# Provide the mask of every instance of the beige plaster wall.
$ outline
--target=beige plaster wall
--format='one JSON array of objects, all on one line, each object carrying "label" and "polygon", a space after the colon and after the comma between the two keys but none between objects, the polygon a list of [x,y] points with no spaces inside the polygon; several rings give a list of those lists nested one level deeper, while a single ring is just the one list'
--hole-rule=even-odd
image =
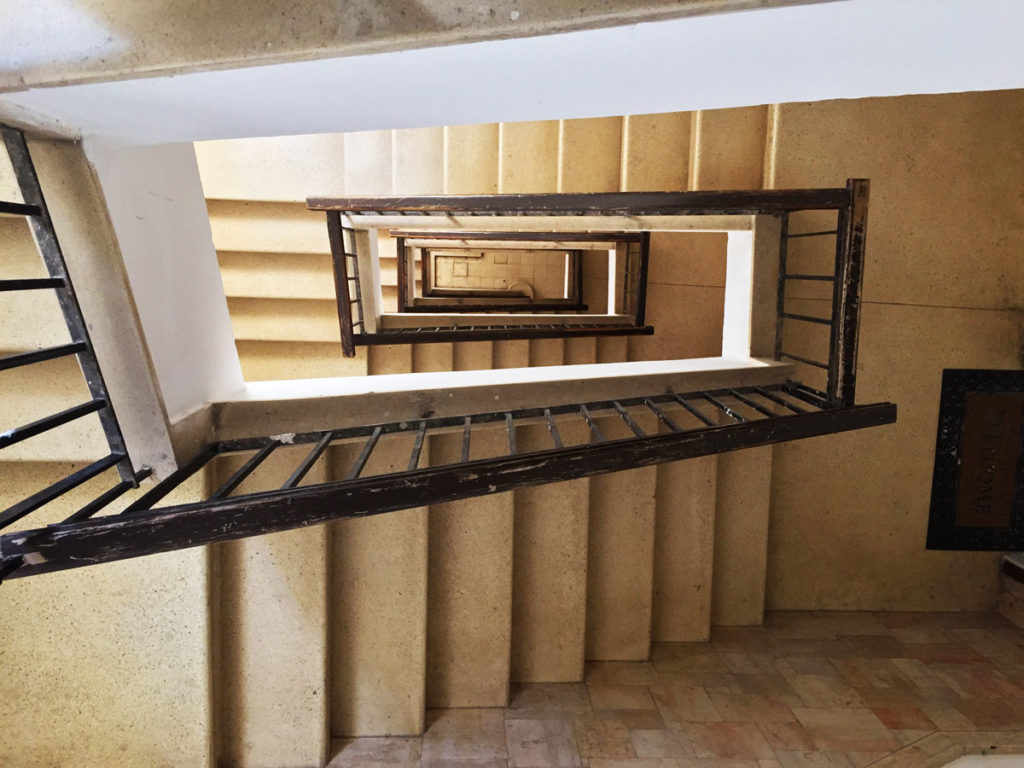
[{"label": "beige plaster wall", "polygon": [[[206,548],[198,548],[5,582],[0,589],[0,676],[0,764],[7,768],[51,766],[151,768],[157,766],[192,768],[212,765],[213,739],[211,697],[209,573]],[[45,486],[57,470],[71,471],[81,465],[23,462],[0,465],[0,507],[5,508],[23,496],[25,489]],[[99,492],[96,481],[74,490],[44,511],[39,525],[64,518]],[[201,477],[173,493],[172,504],[195,499],[200,494]]]},{"label": "beige plaster wall", "polygon": [[1024,211],[1019,190],[1024,173],[1024,91],[780,105],[773,110],[774,153],[769,157],[769,183],[780,188],[831,184],[853,175],[872,179],[857,385],[859,402],[891,400],[901,408],[896,425],[788,444],[775,448],[769,560],[768,604],[778,608],[937,610],[992,609],[996,601],[997,554],[929,552],[924,549],[942,368],[952,367],[1021,368],[1024,295]]}]

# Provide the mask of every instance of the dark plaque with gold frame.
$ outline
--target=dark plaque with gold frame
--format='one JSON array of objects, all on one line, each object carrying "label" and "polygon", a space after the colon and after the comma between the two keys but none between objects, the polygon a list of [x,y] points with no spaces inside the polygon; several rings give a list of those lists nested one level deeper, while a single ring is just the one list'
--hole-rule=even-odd
[{"label": "dark plaque with gold frame", "polygon": [[1024,371],[960,369],[946,369],[943,375],[927,543],[927,549],[960,550],[1024,550]]}]

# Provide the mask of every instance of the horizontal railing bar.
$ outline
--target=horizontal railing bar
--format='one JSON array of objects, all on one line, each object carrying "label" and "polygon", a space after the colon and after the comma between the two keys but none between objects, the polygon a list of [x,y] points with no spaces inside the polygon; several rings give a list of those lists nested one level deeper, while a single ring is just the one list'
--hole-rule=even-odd
[{"label": "horizontal railing bar", "polygon": [[150,476],[151,468],[145,467],[135,473],[132,479],[123,480],[64,520],[62,524],[76,522],[90,518],[102,509],[131,489],[137,488],[139,483]]},{"label": "horizontal railing bar", "polygon": [[67,423],[100,410],[107,405],[106,401],[101,399],[94,399],[19,427],[0,433],[0,449],[4,448],[63,425]]},{"label": "horizontal railing bar", "polygon": [[662,422],[674,432],[679,432],[683,431],[681,427],[649,398],[645,398],[644,403]]},{"label": "horizontal railing bar", "polygon": [[796,382],[781,385],[784,392],[786,392],[801,400],[821,409],[826,409],[829,407],[826,395],[818,390],[810,388]]},{"label": "horizontal railing bar", "polygon": [[64,278],[51,278],[13,279],[0,280],[0,292],[34,290],[63,287],[65,284]]},{"label": "horizontal railing bar", "polygon": [[661,434],[597,444],[585,444],[565,449],[475,460],[471,463],[429,467],[404,474],[398,483],[392,474],[224,499],[214,504],[200,502],[169,507],[133,517],[116,516],[7,535],[0,538],[4,562],[15,562],[21,556],[33,562],[22,566],[11,577],[21,577],[329,522],[336,519],[364,517],[588,476],[891,423],[896,419],[896,407],[889,402],[719,426],[713,429]]},{"label": "horizontal railing bar", "polygon": [[41,214],[41,208],[36,205],[21,203],[10,201],[0,201],[0,214],[6,214],[28,216],[37,216]]},{"label": "horizontal railing bar", "polygon": [[518,453],[516,437],[515,431],[514,420],[511,413],[506,412],[505,416],[506,428],[509,444],[509,455],[514,455]]},{"label": "horizontal railing bar", "polygon": [[409,239],[472,240],[488,240],[534,242],[551,241],[602,242],[606,241],[639,242],[643,236],[638,232],[540,232],[435,230],[411,231],[392,229],[389,234],[393,237],[403,237]]},{"label": "horizontal railing bar", "polygon": [[464,418],[464,426],[463,437],[460,460],[463,463],[469,462],[472,419],[469,415]]},{"label": "horizontal railing bar", "polygon": [[0,358],[0,371],[14,368],[80,353],[88,349],[85,342],[74,342],[69,344],[11,355]]},{"label": "horizontal railing bar", "polygon": [[733,409],[710,394],[704,393],[703,398],[709,402],[729,417],[741,423],[749,420],[744,417]]},{"label": "horizontal railing bar", "polygon": [[800,407],[784,399],[779,397],[770,391],[769,391],[759,387],[755,388],[755,392],[769,401],[774,402],[784,407],[797,414],[806,413],[806,409]]},{"label": "horizontal railing bar", "polygon": [[[713,421],[693,406],[683,397],[679,395],[675,395],[675,400],[686,410],[705,424],[712,427],[719,426]],[[703,393],[695,393],[695,396],[702,396]]]},{"label": "horizontal railing bar", "polygon": [[804,315],[784,312],[781,316],[788,319],[821,324],[832,326],[832,319],[822,318]]},{"label": "horizontal railing bar", "polygon": [[280,445],[280,441],[271,439],[236,471],[218,488],[209,496],[209,500],[215,500],[227,497],[231,493],[250,475],[254,472],[273,451]]},{"label": "horizontal railing bar", "polygon": [[352,468],[344,479],[351,480],[358,478],[362,472],[369,458],[377,443],[382,432],[382,426],[378,425],[371,434],[356,460]]},{"label": "horizontal railing bar", "polygon": [[838,234],[837,230],[827,230],[825,231],[817,231],[801,233],[787,233],[785,236],[790,239],[821,236],[828,235],[834,235]]},{"label": "horizontal railing bar", "polygon": [[616,401],[613,404],[617,412],[622,419],[637,437],[645,437],[646,434],[636,423],[621,404],[620,402]]},{"label": "horizontal railing bar", "polygon": [[564,446],[562,440],[552,415],[551,408],[544,408],[544,416],[548,430],[557,449],[560,449]]},{"label": "horizontal railing bar", "polygon": [[318,459],[328,447],[332,440],[334,435],[333,430],[325,433],[321,439],[307,455],[292,474],[288,478],[282,486],[282,489],[292,488],[298,485]]},{"label": "horizontal railing bar", "polygon": [[[164,498],[191,476],[202,469],[218,452],[216,443],[207,446],[183,466],[181,466],[147,492],[126,507],[121,514],[130,514],[145,511]],[[261,445],[265,442],[265,438],[260,438],[259,444]]]},{"label": "horizontal railing bar", "polygon": [[308,198],[307,207],[313,210],[338,210],[354,215],[376,215],[401,211],[421,211],[438,215],[538,215],[692,215],[778,213],[797,210],[821,210],[838,209],[848,203],[849,198],[846,188],[822,189],[660,192],[618,192],[571,194],[526,194],[500,195]]},{"label": "horizontal railing bar", "polygon": [[784,357],[799,362],[826,370],[829,368],[828,364],[823,363],[783,351],[779,353],[780,357]]},{"label": "horizontal railing bar", "polygon": [[114,466],[125,457],[120,454],[111,454],[62,479],[5,510],[0,516],[0,529],[10,525],[46,504]]},{"label": "horizontal railing bar", "polygon": [[835,275],[802,274],[784,274],[783,279],[790,279],[806,281],[827,281],[831,282],[835,280]]},{"label": "horizontal railing bar", "polygon": [[412,471],[418,467],[420,457],[424,441],[427,428],[427,424],[426,420],[421,420],[417,430],[407,470]]},{"label": "horizontal railing bar", "polygon": [[746,397],[735,390],[730,390],[730,395],[735,399],[762,414],[768,417],[774,417],[778,415],[770,409]]},{"label": "horizontal railing bar", "polygon": [[460,327],[434,327],[426,335],[422,331],[411,329],[394,329],[382,332],[359,334],[355,340],[356,345],[369,346],[402,343],[403,339],[415,338],[418,343],[433,343],[487,340],[508,340],[542,338],[642,335],[651,335],[655,332],[653,326],[617,325],[544,325],[533,327],[520,327],[505,329],[494,326],[485,328],[477,327],[473,330]]},{"label": "horizontal railing bar", "polygon": [[601,431],[593,419],[586,405],[580,405],[579,410],[590,430],[594,441],[599,442],[604,442],[605,439]]}]

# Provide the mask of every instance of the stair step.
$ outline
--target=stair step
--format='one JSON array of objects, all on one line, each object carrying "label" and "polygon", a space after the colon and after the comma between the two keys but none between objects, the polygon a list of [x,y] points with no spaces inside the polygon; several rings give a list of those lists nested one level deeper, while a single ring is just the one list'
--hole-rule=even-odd
[{"label": "stair step", "polygon": [[[220,660],[218,697],[220,733],[218,760],[231,765],[323,765],[329,745],[325,713],[327,708],[328,652],[327,644],[328,528],[316,526],[226,542],[214,549],[214,578],[220,629],[215,657]],[[309,451],[307,446],[284,447],[272,453],[239,490],[250,492],[278,488],[298,461]],[[242,465],[242,456],[226,456],[214,462],[210,482],[215,488]],[[306,482],[322,482],[329,479],[325,460],[312,466]]]},{"label": "stair step", "polygon": [[[428,510],[422,506],[391,515],[341,521],[332,524],[330,601],[332,620],[331,733],[334,737],[416,735],[424,730],[424,684],[427,654],[427,598]],[[405,470],[409,455],[408,440],[381,440],[374,452],[374,471]],[[336,449],[331,462],[335,477],[343,477],[353,464],[359,446]],[[425,446],[420,463],[427,465],[431,445]]]},{"label": "stair step", "polygon": [[772,446],[765,446],[723,454],[717,457],[714,562],[712,584],[712,623],[718,625],[760,625],[763,620],[766,590],[768,534],[771,482]]}]

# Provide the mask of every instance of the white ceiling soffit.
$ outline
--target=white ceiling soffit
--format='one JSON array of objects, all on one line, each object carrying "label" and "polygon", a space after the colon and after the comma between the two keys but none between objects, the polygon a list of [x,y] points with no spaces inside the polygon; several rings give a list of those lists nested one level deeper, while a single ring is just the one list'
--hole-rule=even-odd
[{"label": "white ceiling soffit", "polygon": [[29,90],[0,96],[0,114],[77,136],[100,135],[131,143],[152,144],[224,138],[664,112],[824,99],[1018,88],[1024,86],[1024,3],[1019,0],[898,0],[852,0],[841,2],[698,17],[546,36],[170,76]]}]

